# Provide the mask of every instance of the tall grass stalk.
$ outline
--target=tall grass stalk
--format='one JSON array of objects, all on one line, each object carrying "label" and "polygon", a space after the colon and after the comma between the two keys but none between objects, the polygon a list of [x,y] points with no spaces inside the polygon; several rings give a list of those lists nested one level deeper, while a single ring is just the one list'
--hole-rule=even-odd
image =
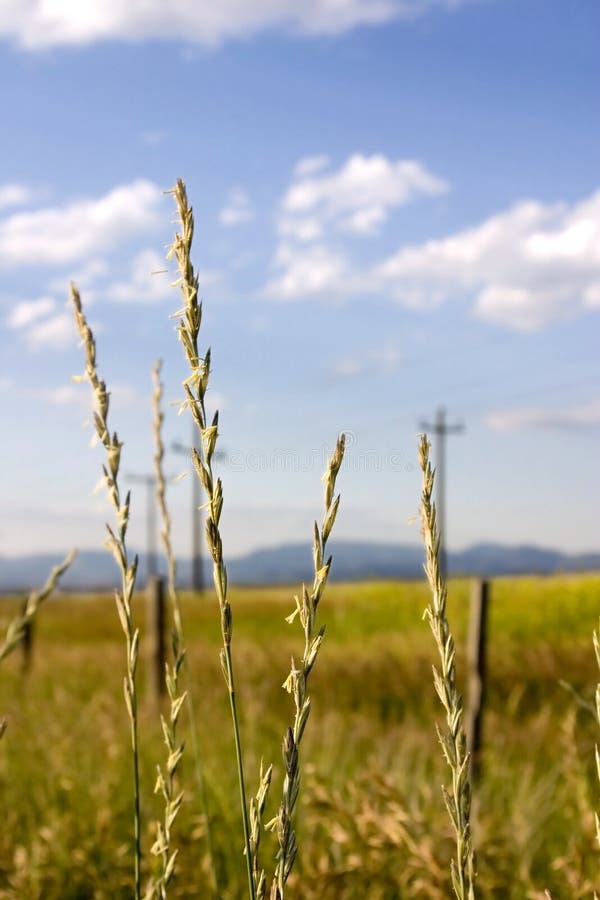
[{"label": "tall grass stalk", "polygon": [[[594,631],[593,636],[593,642],[596,660],[600,670],[600,628]],[[595,712],[598,723],[600,726],[600,683],[596,685],[595,698]],[[595,757],[598,780],[600,785],[600,749],[597,743],[595,746]],[[600,816],[597,812],[595,815],[596,835],[598,843],[600,844]]]},{"label": "tall grass stalk", "polygon": [[446,612],[447,588],[439,567],[439,552],[440,538],[437,525],[436,508],[433,500],[434,474],[429,459],[430,445],[426,436],[422,434],[419,446],[419,462],[423,477],[420,512],[426,555],[425,569],[431,592],[431,601],[425,612],[440,656],[440,669],[433,667],[434,686],[446,714],[447,732],[437,729],[444,756],[451,771],[452,787],[450,791],[443,788],[444,800],[455,832],[456,846],[456,858],[451,861],[451,873],[453,889],[458,900],[474,900],[475,868],[471,829],[471,796],[469,762],[463,720],[462,699],[456,685],[455,647]]},{"label": "tall grass stalk", "polygon": [[106,486],[109,499],[115,514],[116,528],[106,525],[108,536],[105,546],[113,554],[121,574],[121,589],[115,591],[116,606],[126,642],[126,674],[124,678],[124,696],[129,719],[133,774],[134,826],[134,900],[141,899],[141,827],[140,804],[138,725],[138,702],[136,674],[139,651],[139,629],[133,625],[132,605],[138,562],[137,555],[130,563],[126,545],[126,539],[130,510],[130,491],[122,502],[119,484],[119,474],[122,445],[116,432],[109,431],[108,418],[110,396],[104,381],[100,379],[97,368],[95,339],[84,314],[80,294],[75,285],[71,283],[71,297],[74,308],[75,319],[85,352],[85,373],[77,380],[88,380],[92,388],[94,404],[94,422],[96,434],[106,453],[106,463],[102,465],[103,478],[101,482]]},{"label": "tall grass stalk", "polygon": [[293,698],[295,709],[293,725],[289,727],[283,741],[283,755],[285,770],[282,799],[277,816],[270,825],[276,830],[279,846],[275,873],[271,886],[271,900],[283,900],[286,883],[294,863],[297,852],[296,834],[293,825],[293,816],[300,789],[300,771],[299,748],[310,713],[311,703],[307,688],[310,673],[315,663],[324,637],[325,627],[321,626],[315,634],[317,611],[328,577],[333,557],[325,558],[326,545],[335,521],[340,501],[340,495],[334,496],[336,478],[342,463],[346,437],[342,434],[338,439],[335,449],[329,460],[323,480],[325,485],[325,510],[321,530],[315,520],[313,544],[314,579],[311,592],[303,585],[301,599],[295,595],[296,610],[286,619],[291,623],[298,615],[304,634],[304,649],[300,665],[292,658],[290,672],[283,686]]},{"label": "tall grass stalk", "polygon": [[178,279],[184,306],[176,315],[179,319],[178,333],[192,374],[184,381],[185,399],[181,409],[189,407],[200,436],[200,450],[192,447],[192,456],[195,470],[207,497],[207,515],[206,530],[207,544],[213,560],[213,578],[220,609],[222,643],[221,664],[228,691],[233,729],[242,815],[249,895],[252,900],[256,900],[251,858],[250,829],[245,783],[238,710],[236,699],[234,672],[231,648],[232,630],[232,612],[227,591],[227,576],[219,527],[223,503],[222,482],[214,476],[212,462],[218,435],[218,412],[215,413],[211,423],[207,422],[205,400],[210,374],[210,349],[202,357],[197,346],[202,314],[202,306],[198,299],[199,283],[191,259],[194,224],[193,211],[189,204],[184,183],[180,178],[173,189],[181,230],[176,234],[167,258],[176,260],[179,273]]},{"label": "tall grass stalk", "polygon": [[25,604],[24,611],[9,623],[4,640],[0,646],[0,662],[6,658],[19,644],[23,638],[27,627],[34,617],[42,604],[53,592],[62,576],[70,566],[76,555],[76,550],[71,550],[62,563],[53,567],[44,586],[39,590],[30,593]]},{"label": "tall grass stalk", "polygon": [[168,566],[168,592],[173,622],[172,637],[173,666],[167,666],[166,679],[171,707],[169,722],[161,719],[166,743],[169,752],[166,777],[159,773],[156,788],[161,791],[165,800],[165,818],[163,824],[157,823],[158,839],[152,850],[161,854],[163,865],[162,877],[165,891],[168,883],[166,876],[169,863],[170,829],[179,806],[173,807],[175,768],[170,776],[168,770],[173,761],[171,754],[177,742],[176,730],[181,704],[179,697],[184,696],[188,714],[196,777],[205,824],[209,867],[214,892],[218,890],[211,829],[207,811],[206,791],[190,684],[182,695],[177,694],[180,669],[188,667],[184,636],[184,628],[177,584],[176,561],[171,539],[171,520],[166,497],[166,481],[163,464],[165,451],[162,435],[164,416],[162,409],[163,387],[161,380],[162,362],[158,359],[153,370],[153,411],[154,463],[157,501],[162,521],[161,538]]},{"label": "tall grass stalk", "polygon": [[173,662],[165,664],[165,677],[170,706],[168,718],[161,714],[161,724],[167,752],[167,759],[164,767],[158,766],[155,793],[160,793],[164,801],[164,820],[156,823],[157,837],[150,851],[161,859],[161,872],[156,880],[150,882],[146,898],[156,897],[166,900],[168,886],[174,874],[177,852],[172,845],[172,829],[183,799],[183,792],[177,789],[177,771],[184,747],[178,736],[178,724],[180,714],[187,692],[180,692],[179,678],[185,657],[182,620],[176,584],[176,563],[171,540],[171,521],[166,499],[166,481],[163,468],[164,448],[162,437],[163,412],[161,407],[162,385],[160,377],[162,364],[159,359],[153,370],[153,411],[154,463],[157,500],[162,520],[161,536],[168,567],[168,591],[173,624],[172,631],[172,646]]}]

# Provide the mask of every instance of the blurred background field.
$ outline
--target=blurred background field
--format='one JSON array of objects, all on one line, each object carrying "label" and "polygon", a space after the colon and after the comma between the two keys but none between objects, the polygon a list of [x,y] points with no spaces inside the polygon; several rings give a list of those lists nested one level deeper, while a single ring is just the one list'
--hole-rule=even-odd
[{"label": "blurred background field", "polygon": [[[424,582],[332,584],[320,610],[327,636],[312,683],[313,710],[303,745],[304,772],[299,825],[301,850],[290,896],[345,898],[447,897],[452,835],[439,788],[448,780],[434,728],[442,719],[430,676],[435,649],[422,615],[429,599]],[[475,796],[480,896],[505,898],[590,897],[597,868],[593,811],[600,806],[593,762],[597,727],[590,708],[598,675],[590,636],[597,622],[600,575],[501,578],[492,582],[489,630],[489,690],[484,727],[483,777]],[[15,900],[129,897],[130,893],[130,759],[122,691],[124,663],[120,628],[111,596],[63,596],[50,600],[37,618],[31,670],[24,676],[19,652],[5,662],[0,679],[0,710],[8,723],[0,757],[3,824],[0,834],[0,897]],[[234,647],[249,790],[255,792],[261,757],[276,768],[266,819],[274,815],[281,790],[281,739],[291,715],[291,700],[281,687],[292,655],[301,653],[297,629],[283,621],[292,609],[294,587],[232,588],[236,636]],[[245,879],[228,703],[218,660],[220,637],[216,600],[209,594],[183,597],[189,659],[221,898],[244,897]],[[189,740],[180,773],[186,799],[174,832],[180,855],[172,897],[211,896],[203,815],[197,793],[192,749]],[[161,811],[153,792],[156,764],[164,758],[155,700],[144,689],[149,675],[143,664],[141,722],[145,866],[151,866],[152,821]],[[449,616],[457,640],[459,672],[463,674],[469,582],[450,581]],[[17,598],[0,603],[0,622],[4,628],[19,606]],[[265,837],[262,860],[269,872],[275,846]],[[134,603],[143,630],[147,603],[141,594]],[[561,678],[570,683],[581,700],[560,685]]]}]

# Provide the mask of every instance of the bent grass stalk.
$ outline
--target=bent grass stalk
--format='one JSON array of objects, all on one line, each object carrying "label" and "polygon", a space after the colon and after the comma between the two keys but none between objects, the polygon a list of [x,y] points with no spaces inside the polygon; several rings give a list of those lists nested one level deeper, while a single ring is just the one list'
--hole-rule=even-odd
[{"label": "bent grass stalk", "polygon": [[275,873],[271,886],[270,900],[283,900],[285,887],[297,853],[296,835],[293,825],[293,816],[300,788],[300,771],[299,748],[310,713],[311,701],[307,690],[308,680],[322,643],[325,631],[324,625],[315,633],[317,609],[327,582],[332,561],[332,556],[325,560],[326,545],[335,521],[340,501],[340,495],[334,496],[336,478],[342,463],[346,437],[342,434],[338,439],[335,449],[329,460],[323,480],[325,484],[325,510],[321,530],[315,520],[313,547],[314,578],[311,592],[303,585],[301,599],[295,595],[296,610],[286,619],[291,624],[298,615],[303,630],[305,643],[302,659],[299,668],[292,657],[290,673],[283,686],[294,699],[295,712],[293,725],[287,729],[283,742],[283,755],[285,770],[282,799],[278,814],[268,827],[276,831],[279,845]]},{"label": "bent grass stalk", "polygon": [[249,895],[252,900],[256,900],[251,856],[250,829],[244,774],[240,731],[235,689],[234,669],[231,650],[232,628],[232,613],[227,591],[227,573],[223,558],[222,542],[219,527],[223,503],[222,482],[214,477],[212,462],[218,434],[218,411],[208,425],[205,407],[205,397],[210,375],[210,349],[203,358],[198,351],[198,339],[202,315],[202,306],[198,299],[199,282],[191,260],[191,251],[194,228],[193,210],[189,205],[184,183],[180,178],[173,189],[181,231],[176,233],[167,258],[176,260],[180,277],[175,281],[180,287],[184,305],[175,315],[179,317],[178,335],[192,373],[184,382],[185,397],[180,412],[189,406],[201,440],[201,450],[192,447],[194,467],[208,500],[206,530],[207,544],[213,560],[213,579],[219,604],[223,645],[220,656],[222,668],[228,691],[233,729],[242,815]]},{"label": "bent grass stalk", "polygon": [[80,294],[75,285],[71,283],[71,298],[73,303],[76,324],[84,347],[86,364],[84,376],[77,376],[76,380],[87,380],[91,384],[94,402],[94,421],[96,433],[106,452],[106,464],[102,465],[103,478],[100,483],[106,486],[109,500],[114,510],[116,521],[116,531],[106,524],[108,536],[105,546],[113,554],[121,574],[121,589],[115,591],[115,600],[119,618],[126,641],[126,674],[124,678],[124,696],[129,719],[133,772],[134,808],[134,900],[141,899],[141,835],[137,693],[136,674],[139,650],[139,629],[133,626],[132,603],[138,562],[137,555],[130,564],[126,546],[126,537],[129,520],[130,504],[130,491],[122,503],[118,479],[122,446],[116,432],[111,433],[108,426],[109,394],[104,381],[100,379],[97,368],[95,339],[83,312]]},{"label": "bent grass stalk", "polygon": [[8,625],[4,640],[0,647],[0,662],[6,658],[19,644],[23,638],[27,626],[32,620],[43,603],[52,593],[58,584],[60,579],[70,566],[76,555],[76,550],[71,550],[62,563],[53,567],[44,586],[39,591],[32,591],[28,596],[23,613],[13,619]]},{"label": "bent grass stalk", "polygon": [[446,714],[447,732],[437,729],[444,756],[451,771],[452,779],[451,792],[443,788],[444,801],[455,832],[456,846],[456,859],[451,861],[451,875],[454,892],[458,900],[474,900],[475,869],[471,830],[471,798],[469,760],[463,723],[462,699],[456,685],[455,647],[446,613],[447,588],[439,567],[439,550],[440,538],[437,525],[436,508],[433,502],[434,473],[429,462],[430,445],[426,436],[422,434],[419,446],[419,464],[423,474],[421,504],[420,508],[423,538],[426,552],[425,570],[431,591],[432,599],[425,612],[439,653],[441,669],[433,668],[434,686]]},{"label": "bent grass stalk", "polygon": [[[40,590],[31,592],[26,601],[23,613],[13,619],[8,625],[3,643],[0,646],[0,662],[10,655],[23,639],[28,625],[33,619],[43,603],[53,592],[58,584],[60,579],[72,563],[76,555],[76,550],[72,549],[60,564],[52,568],[45,584]],[[2,719],[0,723],[0,740],[5,733],[7,726],[6,720]]]}]

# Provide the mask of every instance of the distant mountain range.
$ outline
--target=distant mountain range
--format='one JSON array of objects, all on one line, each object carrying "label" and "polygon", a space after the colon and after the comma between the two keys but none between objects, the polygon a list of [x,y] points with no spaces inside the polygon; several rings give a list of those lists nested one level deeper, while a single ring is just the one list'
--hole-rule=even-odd
[{"label": "distant mountain range", "polygon": [[[543,574],[600,570],[600,552],[574,555],[529,545],[511,546],[481,542],[462,551],[448,553],[448,567],[450,574],[489,576],[513,574]],[[335,580],[388,579],[412,579],[422,577],[423,550],[420,545],[404,545],[332,541]],[[255,584],[300,582],[311,578],[312,564],[310,549],[304,544],[288,544],[256,551],[227,561],[229,580],[236,583]],[[52,566],[58,562],[60,554],[38,554],[11,558],[0,557],[0,592],[27,590],[42,585]],[[69,572],[64,577],[62,583],[66,589],[107,589],[117,585],[118,577],[114,561],[108,552],[83,550],[79,553]],[[191,578],[191,562],[182,559],[178,564],[179,580],[182,586],[189,585]],[[140,558],[140,585],[145,581],[145,557]]]}]

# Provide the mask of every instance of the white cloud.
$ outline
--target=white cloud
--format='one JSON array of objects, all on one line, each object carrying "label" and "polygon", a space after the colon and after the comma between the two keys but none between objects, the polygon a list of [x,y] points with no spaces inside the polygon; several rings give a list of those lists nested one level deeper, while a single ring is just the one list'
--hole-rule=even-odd
[{"label": "white cloud", "polygon": [[453,10],[466,0],[275,0],[254,0],[253,4],[244,0],[180,0],[175,4],[166,4],[160,0],[103,0],[99,3],[76,3],[67,0],[6,0],[0,7],[0,36],[10,39],[26,50],[34,50],[63,45],[83,45],[105,40],[173,39],[213,46],[230,39],[244,38],[268,29],[279,29],[309,35],[342,33],[359,26],[372,26],[395,20],[409,20],[432,9]]},{"label": "white cloud", "polygon": [[292,245],[280,245],[276,258],[276,267],[282,269],[282,273],[267,284],[264,290],[266,296],[276,300],[291,301],[307,295],[320,295],[327,294],[336,298],[344,290],[343,286],[347,276],[347,265],[344,257],[321,244],[298,248]]},{"label": "white cloud", "polygon": [[328,156],[323,154],[303,158],[298,162],[294,168],[294,177],[299,178],[314,174],[327,166],[330,160]]},{"label": "white cloud", "polygon": [[399,351],[394,347],[390,345],[360,356],[346,356],[334,363],[331,369],[331,374],[336,378],[343,379],[375,374],[384,375],[390,375],[397,371],[401,358]]},{"label": "white cloud", "polygon": [[76,338],[75,328],[72,316],[65,312],[56,313],[57,303],[53,297],[43,297],[38,299],[29,301],[22,301],[16,304],[7,318],[6,323],[9,328],[16,331],[26,344],[33,351],[38,351],[44,348],[57,349],[62,349],[74,343]]},{"label": "white cloud", "polygon": [[[380,154],[367,157],[356,153],[337,171],[325,173],[319,167],[319,173],[303,174],[297,177],[284,196],[282,204],[282,230],[293,228],[294,221],[311,218],[320,224],[322,231],[327,223],[340,230],[349,231],[362,235],[374,233],[386,220],[390,209],[405,204],[419,194],[435,195],[448,191],[448,184],[431,173],[418,161],[410,160],[392,161]],[[300,173],[306,168],[306,160],[300,164]]]},{"label": "white cloud", "polygon": [[570,206],[564,204],[548,205],[532,202],[522,202],[478,225],[445,238],[403,248],[372,271],[373,288],[388,289],[400,303],[418,308],[428,308],[454,297],[474,296],[474,313],[480,318],[511,328],[524,331],[536,330],[552,322],[576,316],[588,308],[596,308],[600,299],[600,191],[581,202]]},{"label": "white cloud", "polygon": [[60,313],[37,322],[22,332],[24,339],[32,351],[38,351],[46,348],[58,350],[63,349],[75,343],[76,339],[75,327],[72,316],[66,313]]},{"label": "white cloud", "polygon": [[32,197],[31,192],[27,187],[19,184],[5,184],[0,186],[0,210],[12,207],[21,206],[30,202]]},{"label": "white cloud", "polygon": [[556,430],[600,428],[600,401],[593,401],[586,404],[565,409],[524,408],[499,411],[488,414],[484,421],[491,429],[499,431],[510,431],[526,429],[551,429]]},{"label": "white cloud", "polygon": [[61,206],[16,213],[0,221],[0,268],[40,265],[61,265],[78,261],[116,247],[127,239],[152,230],[160,223],[159,211],[163,200],[161,190],[149,181],[139,180],[130,184],[117,187],[100,198],[76,200]]},{"label": "white cloud", "polygon": [[[76,406],[89,409],[94,405],[89,385],[84,382],[79,384],[64,384],[54,388],[46,389],[44,396],[50,404],[58,406]],[[109,390],[111,406],[116,409],[125,409],[130,408],[139,402],[139,393],[133,386],[122,384],[111,384]]]},{"label": "white cloud", "polygon": [[363,289],[363,277],[357,272],[350,281],[350,270],[343,251],[332,249],[327,242],[331,235],[351,232],[357,236],[371,235],[385,223],[391,209],[403,205],[419,195],[434,195],[447,191],[447,185],[418,162],[410,160],[391,161],[381,154],[366,157],[355,153],[336,171],[323,171],[329,162],[326,156],[312,157],[301,160],[296,167],[293,181],[282,198],[277,226],[280,242],[275,255],[274,267],[280,274],[268,283],[265,289],[266,296],[290,300],[313,294],[334,293],[338,295]]},{"label": "white cloud", "polygon": [[230,193],[226,204],[221,210],[219,214],[219,221],[222,226],[229,227],[239,225],[251,221],[254,217],[254,212],[248,193],[242,188],[235,188]]},{"label": "white cloud", "polygon": [[46,317],[56,309],[56,301],[51,297],[43,297],[35,300],[18,302],[11,311],[6,320],[9,328],[14,329],[26,328],[37,320]]},{"label": "white cloud", "polygon": [[79,389],[79,386],[68,384],[46,390],[45,396],[49,403],[56,406],[75,405],[85,405],[87,408],[90,404],[90,399],[89,392],[85,393]]},{"label": "white cloud", "polygon": [[174,292],[171,284],[172,278],[166,268],[165,259],[152,249],[145,249],[136,255],[133,261],[129,280],[111,284],[102,293],[109,299],[120,302],[149,303],[156,302],[174,297]]},{"label": "white cloud", "polygon": [[14,380],[9,376],[0,376],[0,393],[6,392],[12,389],[14,385]]}]

